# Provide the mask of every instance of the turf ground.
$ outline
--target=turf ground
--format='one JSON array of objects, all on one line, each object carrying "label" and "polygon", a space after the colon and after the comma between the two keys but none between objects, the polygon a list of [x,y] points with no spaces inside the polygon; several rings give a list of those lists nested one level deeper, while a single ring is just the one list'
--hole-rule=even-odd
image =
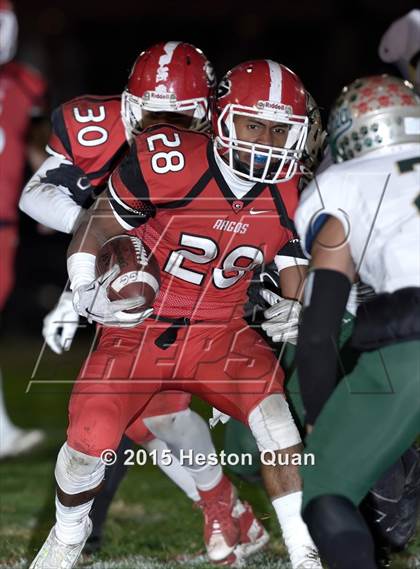
[{"label": "turf ground", "polygon": [[[67,400],[73,379],[89,347],[88,339],[82,335],[70,352],[60,357],[46,351],[40,359],[33,379],[44,383],[32,383],[28,394],[26,391],[42,346],[42,342],[17,340],[2,338],[0,360],[3,372],[7,404],[13,419],[19,426],[43,428],[47,433],[48,439],[34,454],[17,459],[0,462],[0,568],[25,569],[45,538],[53,522],[53,500],[54,492],[53,469],[57,452],[65,438]],[[190,567],[205,569],[211,567],[199,553],[203,548],[201,533],[201,513],[193,509],[190,501],[155,467],[149,463],[144,466],[131,467],[113,503],[106,528],[104,547],[99,555],[83,561],[82,566],[92,569],[152,569]],[[247,566],[271,569],[289,568],[274,515],[261,487],[235,480],[241,497],[248,500],[271,534],[271,541],[265,552],[252,560]],[[407,553],[395,557],[392,565],[394,569],[420,569],[420,531]],[[220,447],[223,434],[221,427],[214,430],[216,443]],[[208,410],[199,402],[195,402],[195,408],[208,417]]]}]

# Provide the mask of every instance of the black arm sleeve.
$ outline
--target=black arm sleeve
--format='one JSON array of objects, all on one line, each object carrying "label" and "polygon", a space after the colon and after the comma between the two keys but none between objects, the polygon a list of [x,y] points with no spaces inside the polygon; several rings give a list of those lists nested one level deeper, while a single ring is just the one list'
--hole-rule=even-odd
[{"label": "black arm sleeve", "polygon": [[297,368],[302,397],[306,413],[306,422],[312,425],[316,420],[324,405],[335,388],[337,379],[338,339],[343,315],[351,287],[350,279],[338,271],[323,269],[317,269],[310,272],[305,288],[305,299],[303,313],[299,331],[296,359]]},{"label": "black arm sleeve", "polygon": [[282,256],[298,258],[304,259],[306,260],[307,258],[304,253],[301,246],[299,238],[295,238],[290,240],[278,251],[277,255]]}]

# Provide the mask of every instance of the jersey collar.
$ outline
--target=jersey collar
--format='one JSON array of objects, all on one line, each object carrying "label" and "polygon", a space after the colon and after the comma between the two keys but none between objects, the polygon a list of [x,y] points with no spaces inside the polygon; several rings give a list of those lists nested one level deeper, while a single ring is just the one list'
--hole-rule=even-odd
[{"label": "jersey collar", "polygon": [[[249,190],[240,197],[236,196],[227,182],[218,164],[215,154],[214,146],[212,141],[209,141],[207,148],[207,156],[210,170],[222,194],[227,201],[232,204],[233,202],[242,203],[244,207],[248,206],[252,201],[262,193],[265,188],[269,186],[267,183],[258,182],[254,184],[252,183],[249,184]],[[242,184],[242,180],[238,181],[238,185],[246,188],[245,184]]]}]

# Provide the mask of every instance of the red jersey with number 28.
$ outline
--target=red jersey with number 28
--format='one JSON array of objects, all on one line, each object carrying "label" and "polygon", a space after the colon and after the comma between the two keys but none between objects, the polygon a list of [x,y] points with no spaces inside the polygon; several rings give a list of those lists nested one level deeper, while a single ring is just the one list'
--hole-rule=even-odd
[{"label": "red jersey with number 28", "polygon": [[272,262],[276,255],[301,256],[292,220],[298,199],[296,183],[292,181],[277,185],[258,183],[241,199],[237,199],[228,186],[216,162],[212,140],[206,135],[163,125],[142,132],[136,139],[127,156],[110,178],[108,195],[117,218],[126,230],[135,228],[135,232],[152,250],[158,260],[161,271],[161,289],[154,306],[156,314],[169,317],[186,317],[192,320],[228,320],[234,316],[241,316],[252,271],[256,266]]}]

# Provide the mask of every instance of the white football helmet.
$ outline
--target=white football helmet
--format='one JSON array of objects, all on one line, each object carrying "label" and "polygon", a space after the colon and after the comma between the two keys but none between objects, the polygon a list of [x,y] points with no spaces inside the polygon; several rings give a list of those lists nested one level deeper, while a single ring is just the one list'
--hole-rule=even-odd
[{"label": "white football helmet", "polygon": [[376,75],[355,80],[349,85],[344,88],[332,107],[329,118],[328,127],[329,143],[334,161],[339,162],[358,157],[374,150],[396,144],[413,143],[418,142],[420,138],[420,98],[415,92],[412,85],[407,81],[387,75]]}]

